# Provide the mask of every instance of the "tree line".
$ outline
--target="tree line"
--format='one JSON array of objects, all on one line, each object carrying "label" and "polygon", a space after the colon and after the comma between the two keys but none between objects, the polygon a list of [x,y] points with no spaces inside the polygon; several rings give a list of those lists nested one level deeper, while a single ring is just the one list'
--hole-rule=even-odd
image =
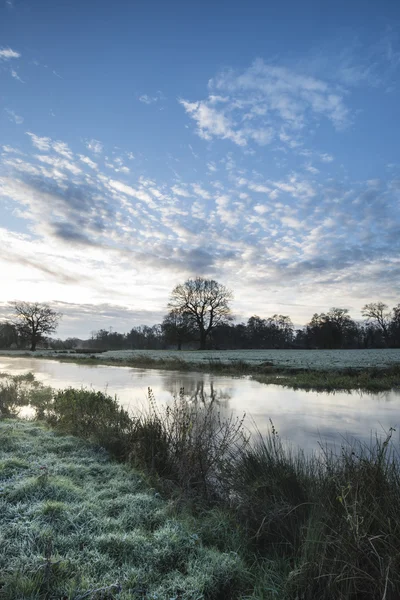
[{"label": "tree line", "polygon": [[362,308],[363,321],[354,321],[346,308],[334,307],[325,313],[315,313],[304,328],[295,329],[289,315],[275,314],[266,318],[254,314],[244,323],[234,323],[230,304],[233,298],[232,291],[214,280],[197,277],[178,285],[172,290],[168,306],[168,311],[161,323],[151,326],[134,327],[126,334],[107,329],[96,330],[89,339],[71,338],[64,340],[50,338],[49,334],[54,333],[62,315],[44,304],[21,302],[13,304],[14,314],[12,318],[0,324],[0,348],[29,348],[34,351],[38,345],[56,349],[86,348],[96,350],[189,348],[194,349],[274,349],[288,348],[323,349],[400,347],[400,303],[391,309],[382,302],[368,303]]}]

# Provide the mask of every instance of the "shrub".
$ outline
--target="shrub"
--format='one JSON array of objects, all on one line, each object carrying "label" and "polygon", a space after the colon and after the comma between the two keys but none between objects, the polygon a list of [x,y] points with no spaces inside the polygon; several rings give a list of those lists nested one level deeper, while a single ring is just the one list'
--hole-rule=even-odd
[{"label": "shrub", "polygon": [[230,452],[233,447],[246,445],[246,439],[243,429],[243,419],[223,418],[219,412],[217,402],[213,397],[210,401],[186,400],[183,388],[171,405],[160,411],[156,406],[152,390],[148,388],[149,408],[147,413],[140,416],[136,423],[134,435],[132,439],[132,460],[138,465],[170,482],[188,495],[211,501],[219,496],[222,491],[219,481],[225,461],[230,460]]},{"label": "shrub", "polygon": [[122,458],[128,453],[130,435],[134,426],[134,422],[119,404],[116,399],[103,393],[89,390],[69,388],[56,393],[47,418],[50,423],[63,432],[89,439],[109,450],[117,457]]}]

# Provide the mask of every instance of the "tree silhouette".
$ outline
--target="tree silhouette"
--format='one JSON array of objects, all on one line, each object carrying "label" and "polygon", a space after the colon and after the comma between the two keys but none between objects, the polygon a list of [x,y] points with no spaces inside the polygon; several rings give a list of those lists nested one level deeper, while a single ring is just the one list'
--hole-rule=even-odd
[{"label": "tree silhouette", "polygon": [[232,319],[229,304],[233,297],[233,293],[223,285],[214,280],[198,277],[195,279],[188,279],[185,283],[178,285],[173,289],[168,307],[169,309],[188,316],[194,328],[198,331],[200,343],[200,349],[204,350],[210,333],[218,326]]},{"label": "tree silhouette", "polygon": [[16,328],[20,337],[29,341],[31,351],[36,351],[37,343],[44,338],[46,334],[55,332],[62,315],[52,309],[46,304],[23,302],[13,302],[14,316],[11,322]]}]

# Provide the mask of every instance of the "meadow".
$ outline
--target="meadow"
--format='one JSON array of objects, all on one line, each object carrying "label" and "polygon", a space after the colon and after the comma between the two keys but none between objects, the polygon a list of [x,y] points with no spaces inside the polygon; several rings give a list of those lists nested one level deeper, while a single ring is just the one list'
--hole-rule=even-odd
[{"label": "meadow", "polygon": [[[322,370],[380,368],[387,367],[400,363],[400,349],[387,349],[341,350],[281,350],[277,349],[259,350],[209,350],[205,351],[193,350],[122,350],[97,353],[94,349],[91,354],[97,360],[131,365],[135,364],[139,365],[153,362],[160,364],[175,361],[177,366],[182,364],[211,366],[215,363],[240,368],[243,364],[254,368],[268,362],[275,368],[313,370]],[[79,353],[79,349],[72,351],[39,350],[33,352],[22,350],[2,350],[1,355],[16,356],[20,355],[44,357],[48,358],[68,356],[74,359],[81,359],[88,358],[88,353]]]}]

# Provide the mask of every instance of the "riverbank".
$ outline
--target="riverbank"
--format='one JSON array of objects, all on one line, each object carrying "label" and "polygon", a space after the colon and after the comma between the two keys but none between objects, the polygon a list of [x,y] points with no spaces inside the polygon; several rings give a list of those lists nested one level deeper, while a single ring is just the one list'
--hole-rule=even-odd
[{"label": "riverbank", "polygon": [[[36,598],[39,594],[15,593],[17,582],[40,582],[42,598],[51,598],[48,586],[64,585],[65,578],[71,588],[63,588],[66,599],[96,598],[97,578],[104,586],[121,585],[122,591],[111,588],[106,593],[107,600],[126,598],[179,598],[183,600],[261,599],[378,600],[397,600],[400,596],[400,447],[393,429],[366,445],[355,442],[343,445],[336,454],[321,446],[321,452],[308,456],[283,444],[272,423],[269,435],[248,437],[241,421],[221,418],[217,403],[188,402],[182,395],[166,409],[158,409],[150,389],[148,412],[129,416],[114,399],[98,391],[68,389],[54,393],[34,383],[28,375],[1,381],[0,414],[16,414],[20,405],[29,399],[38,416],[52,427],[15,420],[0,423],[7,430],[0,443],[3,473],[2,508],[6,512],[3,563],[10,592],[5,598]],[[88,575],[78,560],[87,547]],[[69,550],[67,535],[74,535],[75,545]],[[86,584],[74,585],[71,573]],[[109,461],[106,451],[121,463]],[[138,507],[136,493],[144,495]],[[88,525],[88,538],[80,539]],[[48,534],[57,538],[47,545]]]},{"label": "riverbank", "polygon": [[[248,376],[261,383],[279,385],[289,388],[322,391],[347,391],[355,390],[375,392],[400,389],[400,350],[387,351],[383,350],[369,351],[353,351],[279,351],[279,359],[271,360],[264,360],[266,355],[271,359],[274,351],[248,351],[236,354],[220,353],[215,354],[190,352],[176,352],[172,354],[161,351],[119,352],[109,352],[97,355],[62,354],[48,351],[28,352],[14,352],[0,353],[0,357],[12,357],[25,356],[38,359],[44,358],[61,362],[70,362],[83,365],[103,365],[185,372],[202,372],[234,377]],[[330,358],[329,368],[324,367]],[[350,365],[344,364],[346,359]]]},{"label": "riverbank", "polygon": [[175,518],[173,507],[145,482],[145,478],[129,466],[113,462],[106,451],[75,437],[57,435],[43,424],[18,420],[0,421],[0,596],[6,600],[42,598],[86,599],[203,598],[239,597],[239,590],[245,589],[248,578],[239,555],[233,552],[225,553],[203,543],[198,529],[186,520]]}]

